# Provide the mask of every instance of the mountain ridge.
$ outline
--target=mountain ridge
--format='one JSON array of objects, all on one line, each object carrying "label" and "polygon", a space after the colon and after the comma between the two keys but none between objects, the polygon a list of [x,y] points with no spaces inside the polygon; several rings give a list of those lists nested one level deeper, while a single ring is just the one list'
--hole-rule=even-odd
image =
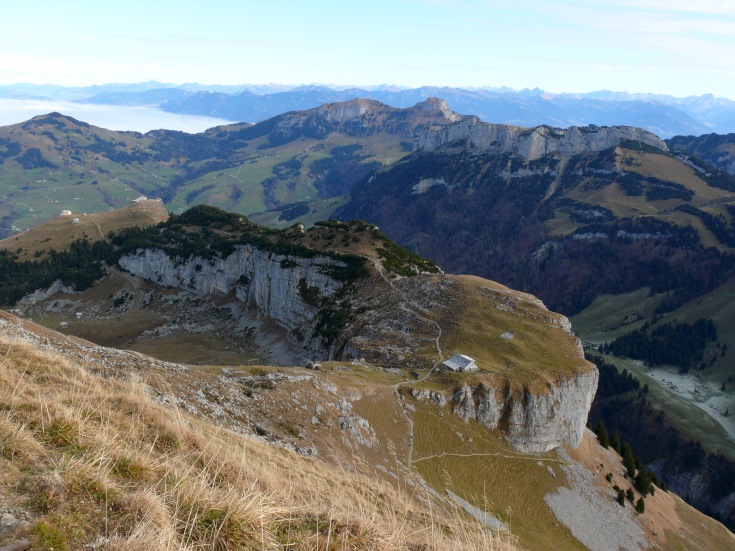
[{"label": "mountain ridge", "polygon": [[425,86],[414,88],[388,86],[338,87],[319,85],[305,86],[253,85],[226,86],[189,84],[178,85],[151,82],[131,85],[106,85],[88,88],[36,87],[29,85],[15,85],[0,87],[0,97],[54,97],[81,102],[133,105],[156,105],[172,112],[219,116],[234,121],[258,122],[287,111],[309,109],[325,103],[348,100],[355,97],[369,97],[397,107],[407,107],[432,96],[443,96],[456,111],[477,116],[488,122],[533,126],[545,124],[553,126],[616,125],[640,126],[664,137],[680,135],[735,131],[735,101],[706,95],[681,98],[658,94],[636,94],[624,92],[552,93],[537,89],[515,90],[508,88],[479,88],[465,89],[454,87]]},{"label": "mountain ridge", "polygon": [[456,147],[460,141],[465,141],[468,149],[480,152],[499,153],[511,153],[527,160],[535,160],[547,155],[559,154],[563,157],[599,152],[622,145],[626,141],[636,142],[667,152],[668,148],[665,142],[653,134],[642,129],[628,126],[604,127],[589,126],[580,128],[575,126],[563,129],[540,126],[533,128],[524,128],[513,126],[485,123],[473,117],[438,128],[419,131],[414,141],[414,151],[420,150],[429,153],[451,144]]},{"label": "mountain ridge", "polygon": [[[201,205],[151,228],[118,231],[111,240],[118,249],[116,264],[127,273],[160,287],[178,289],[199,297],[221,297],[231,302],[232,323],[239,326],[249,308],[274,321],[283,329],[290,344],[304,356],[319,361],[361,359],[374,364],[429,370],[439,366],[446,350],[462,349],[474,355],[483,370],[476,383],[482,390],[481,420],[491,429],[507,433],[507,439],[522,451],[546,451],[564,443],[578,446],[597,382],[596,369],[586,361],[565,317],[549,312],[538,300],[483,279],[442,275],[434,265],[396,247],[373,227],[360,222],[323,224],[305,233],[296,228],[275,232],[256,227],[240,217]],[[66,319],[69,327],[77,325],[70,316],[72,303],[81,304],[88,300],[70,293],[64,298],[64,290],[15,308],[35,316],[52,311]],[[85,310],[99,310],[120,301],[131,315],[144,308],[135,285],[122,301],[116,293],[86,305]],[[484,325],[480,332],[468,321],[452,322],[456,303],[484,304],[471,317]],[[498,336],[510,330],[515,334],[510,342]],[[535,401],[528,399],[529,393],[541,395]],[[410,277],[394,277],[401,273],[414,274]],[[468,395],[455,399],[467,403]],[[424,306],[431,295],[432,307]],[[149,326],[146,333],[157,333]]]},{"label": "mountain ridge", "polygon": [[[27,122],[0,129],[0,161],[6,175],[0,182],[2,228],[0,235],[12,232],[11,225],[25,230],[35,223],[55,216],[62,210],[93,212],[119,207],[142,195],[162,198],[169,209],[180,212],[198,203],[207,202],[246,214],[301,201],[339,197],[379,163],[390,163],[410,151],[413,132],[416,127],[449,123],[458,117],[440,103],[424,102],[418,108],[396,109],[381,104],[357,101],[280,115],[256,125],[239,124],[220,127],[198,134],[159,130],[146,133],[108,131],[57,113],[35,117]],[[354,111],[355,117],[338,122],[333,118],[340,109],[343,118]]]}]

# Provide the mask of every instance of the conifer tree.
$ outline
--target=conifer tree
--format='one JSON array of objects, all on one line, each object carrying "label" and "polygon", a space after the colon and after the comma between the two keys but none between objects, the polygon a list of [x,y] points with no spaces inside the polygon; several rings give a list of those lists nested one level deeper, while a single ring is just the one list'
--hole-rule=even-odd
[{"label": "conifer tree", "polygon": [[614,450],[615,450],[619,453],[621,453],[621,445],[619,433],[617,429],[613,432],[613,434],[610,440],[610,444]]},{"label": "conifer tree", "polygon": [[606,449],[609,449],[610,442],[606,428],[602,420],[600,420],[597,425],[595,432],[598,438],[599,443]]},{"label": "conifer tree", "polygon": [[644,469],[640,469],[635,479],[636,487],[643,496],[652,493],[652,480],[650,474]]},{"label": "conifer tree", "polygon": [[636,470],[636,466],[635,457],[629,444],[626,441],[622,446],[621,452],[623,464],[625,466],[627,474],[631,479],[635,478]]},{"label": "conifer tree", "polygon": [[643,514],[645,511],[645,502],[643,497],[642,497],[640,498],[639,498],[636,504],[636,510],[639,514]]}]

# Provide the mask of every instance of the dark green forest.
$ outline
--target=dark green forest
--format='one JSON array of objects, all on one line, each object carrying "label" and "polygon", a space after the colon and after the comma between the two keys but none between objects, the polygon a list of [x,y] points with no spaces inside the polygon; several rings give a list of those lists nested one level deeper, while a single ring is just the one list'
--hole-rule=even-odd
[{"label": "dark green forest", "polygon": [[647,365],[656,366],[665,364],[679,367],[681,371],[686,372],[693,368],[702,369],[707,366],[703,363],[705,350],[708,344],[716,342],[718,337],[716,327],[712,319],[698,319],[693,324],[681,323],[672,323],[660,324],[652,327],[651,323],[646,323],[639,329],[620,336],[607,345],[602,346],[602,352],[611,353],[620,357],[627,357],[645,361]]},{"label": "dark green forest", "polygon": [[[582,180],[587,191],[628,182],[649,199],[690,198],[690,192],[675,183],[615,170],[612,149],[595,155],[570,158],[557,189],[547,198],[559,160],[546,156],[529,163],[511,154],[499,155],[458,149],[429,153],[417,152],[355,185],[350,202],[334,214],[342,219],[359,218],[376,224],[396,242],[442,266],[447,272],[477,274],[540,297],[549,308],[570,316],[584,309],[599,295],[625,293],[648,285],[653,293],[667,293],[657,313],[667,312],[720,285],[735,274],[735,255],[703,247],[696,229],[649,217],[616,219],[609,209],[571,199],[564,194],[578,189]],[[727,244],[735,231],[723,218],[710,216],[702,210],[681,209],[698,218]],[[582,225],[570,236],[550,236],[546,223],[563,213]],[[416,182],[427,179],[438,183],[419,193],[413,187]],[[522,168],[528,172],[509,178],[506,174]]]},{"label": "dark green forest", "polygon": [[17,254],[0,251],[0,305],[11,306],[24,296],[38,289],[46,289],[59,280],[79,291],[89,288],[93,283],[104,275],[103,262],[113,262],[116,258],[112,245],[103,241],[92,243],[86,240],[75,241],[67,251],[50,251],[46,259],[34,261],[19,261]]}]

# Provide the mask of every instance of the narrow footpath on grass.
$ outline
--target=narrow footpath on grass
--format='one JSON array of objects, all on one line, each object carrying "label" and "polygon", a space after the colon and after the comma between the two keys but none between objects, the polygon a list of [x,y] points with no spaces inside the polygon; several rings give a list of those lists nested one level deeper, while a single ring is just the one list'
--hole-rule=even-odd
[{"label": "narrow footpath on grass", "polygon": [[[441,349],[441,345],[442,329],[439,323],[425,316],[421,312],[421,308],[414,302],[408,299],[405,293],[397,287],[391,279],[383,270],[379,261],[375,259],[370,259],[380,275],[402,298],[399,305],[401,309],[409,313],[417,319],[435,327],[436,329],[435,345],[437,360],[427,372],[420,378],[413,382],[421,382],[428,378],[435,369],[440,365],[444,358]],[[400,392],[400,387],[408,382],[399,382],[393,386],[394,394],[399,403],[399,405],[409,427],[409,444],[407,460],[407,464],[410,471],[412,471],[413,441],[414,431],[413,421],[405,407],[403,399]]]}]

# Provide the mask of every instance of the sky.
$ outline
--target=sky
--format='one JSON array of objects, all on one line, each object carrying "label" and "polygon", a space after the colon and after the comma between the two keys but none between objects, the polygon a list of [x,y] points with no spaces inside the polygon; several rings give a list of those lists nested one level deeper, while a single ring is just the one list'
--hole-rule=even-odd
[{"label": "sky", "polygon": [[735,99],[735,0],[374,0],[370,2],[282,0],[164,0],[86,1],[34,0],[3,5],[0,39],[0,85],[17,83],[54,84],[69,86],[149,81],[214,84],[300,84],[373,85],[538,88],[556,93],[604,90],[668,94],[678,96],[710,94]]}]

